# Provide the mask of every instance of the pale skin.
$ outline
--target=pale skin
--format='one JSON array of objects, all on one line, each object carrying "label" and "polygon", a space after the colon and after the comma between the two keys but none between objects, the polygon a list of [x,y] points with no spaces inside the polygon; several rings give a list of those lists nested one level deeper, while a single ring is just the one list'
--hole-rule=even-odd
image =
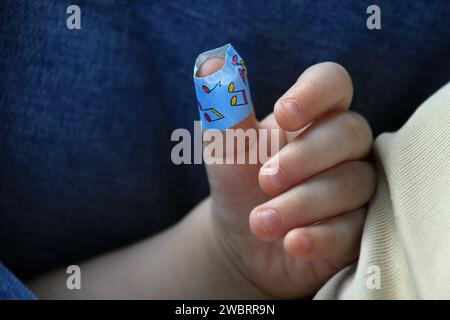
[{"label": "pale skin", "polygon": [[[344,68],[337,64],[326,62],[309,67],[276,103],[272,114],[260,122],[252,115],[237,126],[241,128],[282,129],[281,145],[277,164],[271,159],[263,165],[206,165],[212,194],[176,225],[155,236],[133,245],[92,259],[80,264],[82,272],[82,290],[68,290],[66,286],[67,275],[64,269],[45,275],[28,284],[40,298],[71,298],[202,299],[300,298],[312,295],[334,274],[357,258],[367,204],[375,190],[375,176],[373,167],[366,159],[372,147],[372,134],[367,122],[360,116],[348,110],[353,94],[352,81]],[[214,58],[204,62],[198,71],[198,77],[206,76],[220,69],[224,63],[222,59]],[[275,175],[266,175],[267,168],[274,169]]]}]

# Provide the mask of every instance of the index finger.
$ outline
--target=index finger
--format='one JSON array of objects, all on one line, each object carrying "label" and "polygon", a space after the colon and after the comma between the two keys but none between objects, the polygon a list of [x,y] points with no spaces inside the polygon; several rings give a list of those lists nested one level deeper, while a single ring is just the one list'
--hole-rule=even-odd
[{"label": "index finger", "polygon": [[287,131],[295,131],[300,129],[331,111],[340,110],[345,110],[349,108],[353,94],[353,87],[351,79],[345,68],[338,64],[333,62],[324,62],[312,66],[303,72],[294,85],[276,102],[274,110],[275,117],[280,127]]}]

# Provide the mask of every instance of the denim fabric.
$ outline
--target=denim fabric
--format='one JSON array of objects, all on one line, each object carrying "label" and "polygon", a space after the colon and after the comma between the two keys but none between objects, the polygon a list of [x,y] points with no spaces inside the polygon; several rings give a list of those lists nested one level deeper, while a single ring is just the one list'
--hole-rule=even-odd
[{"label": "denim fabric", "polygon": [[37,299],[12,273],[0,262],[0,299],[7,300],[18,300],[16,299],[24,300]]},{"label": "denim fabric", "polygon": [[[171,163],[170,152],[175,143],[170,141],[171,132],[176,128],[193,129],[193,120],[198,119],[192,77],[193,62],[199,53],[230,42],[246,60],[257,116],[262,117],[271,112],[274,102],[308,66],[326,60],[338,61],[348,69],[353,78],[355,93],[352,108],[367,117],[375,133],[398,129],[424,99],[450,79],[450,7],[447,1],[380,1],[382,30],[366,29],[366,9],[373,1],[292,0],[274,1],[187,1],[81,1],[34,1],[2,0],[0,4],[0,259],[20,277],[27,278],[54,268],[62,267],[151,235],[177,221],[209,192],[203,166],[176,166]],[[75,3],[81,7],[81,30],[67,30],[66,25],[66,7]]]}]

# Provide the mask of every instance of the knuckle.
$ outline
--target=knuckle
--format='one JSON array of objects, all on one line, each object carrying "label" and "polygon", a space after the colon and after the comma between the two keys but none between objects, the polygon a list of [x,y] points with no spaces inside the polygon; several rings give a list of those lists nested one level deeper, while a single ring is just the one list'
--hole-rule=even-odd
[{"label": "knuckle", "polygon": [[301,167],[307,170],[313,166],[314,162],[314,156],[312,152],[305,142],[299,139],[294,141],[289,145],[290,147],[289,157],[291,160],[289,164],[295,168],[301,165]]},{"label": "knuckle", "polygon": [[347,112],[342,117],[342,126],[347,138],[353,139],[358,138],[361,136],[362,126],[360,119],[353,115],[353,113]]},{"label": "knuckle", "polygon": [[350,224],[350,228],[351,232],[355,234],[359,234],[361,231],[363,227],[365,219],[365,217],[367,209],[365,208],[362,208],[355,210],[349,220]]},{"label": "knuckle", "polygon": [[329,251],[330,249],[330,254],[333,255],[337,253],[337,247],[339,239],[338,238],[337,233],[334,227],[328,224],[324,224],[326,236],[327,244],[328,242],[330,246]]},{"label": "knuckle", "polygon": [[341,64],[331,61],[325,61],[327,62],[323,62],[322,65],[327,68],[331,71],[337,74],[341,77],[343,78],[345,77],[349,78],[350,77],[348,72],[347,71]]},{"label": "knuckle", "polygon": [[296,187],[298,188],[294,188],[289,192],[292,192],[293,196],[296,200],[296,212],[298,212],[301,219],[303,221],[306,223],[312,219],[312,210],[311,197],[308,197],[303,187]]},{"label": "knuckle", "polygon": [[345,137],[351,141],[355,142],[364,147],[364,151],[370,147],[372,140],[372,133],[370,127],[367,122],[363,117],[358,114],[354,112],[345,112],[341,118],[341,125],[344,132]]},{"label": "knuckle", "polygon": [[331,73],[334,73],[339,81],[343,82],[349,86],[351,90],[352,93],[353,91],[353,86],[350,74],[348,72],[342,65],[335,62],[329,61],[323,63],[324,67]]},{"label": "knuckle", "polygon": [[361,208],[349,213],[345,221],[348,227],[347,232],[348,239],[349,243],[345,254],[340,257],[345,261],[351,261],[356,258],[358,253],[363,230],[366,212],[366,208]]},{"label": "knuckle", "polygon": [[301,74],[297,80],[298,90],[298,96],[302,96],[306,94],[315,97],[319,97],[325,93],[324,83],[318,76],[318,71],[322,69],[322,64],[317,64],[312,66],[307,69]]},{"label": "knuckle", "polygon": [[376,172],[374,167],[371,163],[367,162],[361,162],[361,165],[364,169],[364,176],[363,180],[366,188],[366,200],[368,200],[372,197],[375,192],[377,182],[376,179]]},{"label": "knuckle", "polygon": [[338,180],[338,188],[340,188],[342,196],[344,197],[349,209],[357,205],[362,205],[368,201],[373,194],[375,187],[375,172],[373,168],[369,163],[361,161],[351,161],[353,162],[348,162],[341,166],[341,172],[340,177]]},{"label": "knuckle", "polygon": [[338,88],[344,90],[341,92],[343,95],[341,103],[344,106],[348,106],[351,102],[353,95],[353,85],[350,74],[347,71],[343,66],[335,62],[329,61],[313,65],[307,69],[303,73],[296,81],[301,84],[301,88],[306,91],[314,97],[320,97],[327,94],[330,88],[330,83],[334,89]]},{"label": "knuckle", "polygon": [[343,192],[348,199],[349,200],[353,198],[355,191],[360,189],[362,180],[361,177],[366,174],[364,173],[365,167],[356,162],[351,163],[347,163],[341,167],[341,172],[340,177],[338,180],[338,186]]}]

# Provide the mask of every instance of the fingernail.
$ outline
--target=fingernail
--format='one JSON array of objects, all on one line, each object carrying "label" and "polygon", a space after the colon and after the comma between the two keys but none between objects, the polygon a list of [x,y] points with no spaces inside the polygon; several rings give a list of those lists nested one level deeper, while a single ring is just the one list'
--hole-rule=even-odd
[{"label": "fingernail", "polygon": [[268,177],[270,184],[276,189],[282,189],[286,186],[287,182],[287,175],[277,166],[272,166],[268,165],[265,170],[269,170],[272,172],[271,173]]},{"label": "fingernail", "polygon": [[281,101],[281,105],[284,111],[291,117],[292,117],[297,120],[300,118],[300,108],[298,104],[295,100],[283,100],[285,101]]},{"label": "fingernail", "polygon": [[272,235],[274,231],[278,228],[280,222],[279,215],[272,209],[265,209],[267,210],[258,211],[257,213],[257,217],[260,225],[264,232],[268,235]]},{"label": "fingernail", "polygon": [[276,167],[271,166],[269,165],[265,165],[267,166],[263,166],[260,170],[261,175],[274,175],[278,172],[278,168]]}]

